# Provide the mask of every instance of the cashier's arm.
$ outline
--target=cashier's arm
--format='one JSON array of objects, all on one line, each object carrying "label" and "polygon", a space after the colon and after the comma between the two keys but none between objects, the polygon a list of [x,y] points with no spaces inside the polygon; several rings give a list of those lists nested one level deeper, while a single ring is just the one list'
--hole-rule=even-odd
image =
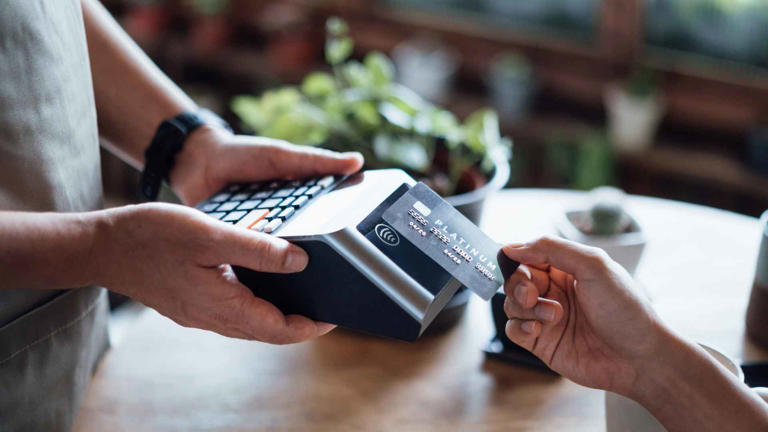
[{"label": "cashier's arm", "polygon": [[229,264],[275,273],[287,273],[302,270],[308,262],[303,250],[280,239],[234,227],[208,217],[196,210],[176,205],[154,203],[83,213],[46,213],[0,212],[0,289],[66,289],[97,284],[141,301],[182,325],[210,330],[227,336],[281,344],[306,340],[330,331],[333,327],[301,316],[285,316],[273,305],[256,297],[234,277]]},{"label": "cashier's arm", "polygon": [[725,370],[697,345],[684,339],[665,326],[649,305],[636,295],[631,277],[601,250],[554,238],[544,238],[527,244],[508,245],[503,249],[507,256],[524,264],[505,283],[505,311],[509,318],[506,329],[507,336],[514,342],[531,351],[557,372],[583,385],[615,392],[636,400],[652,412],[669,431],[747,431],[768,430],[768,406],[750,389]]},{"label": "cashier's arm", "polygon": [[[144,152],[161,122],[183,112],[197,109],[197,105],[155,65],[130,38],[97,0],[81,0],[89,53],[100,134],[106,146],[140,169],[144,163]],[[195,204],[213,194],[227,183],[253,181],[274,178],[294,178],[332,173],[344,174],[356,171],[362,166],[362,157],[357,153],[336,153],[316,148],[292,145],[282,141],[254,136],[234,135],[220,127],[203,126],[192,133],[186,141],[183,150],[177,155],[174,167],[170,174],[170,185],[186,204]]]},{"label": "cashier's arm", "polygon": [[[177,205],[152,203],[84,213],[42,213],[0,212],[0,289],[67,289],[90,285],[100,285],[138,300],[183,325],[210,330],[229,336],[275,343],[290,343],[308,339],[329,332],[333,327],[301,316],[285,316],[273,305],[255,296],[234,277],[230,264],[265,272],[286,273],[300,271],[307,265],[308,257],[303,250],[281,239],[242,229],[214,220],[195,210]],[[162,120],[197,106],[149,60],[96,0],[82,0],[83,11],[101,136],[139,169],[143,164],[143,153]],[[295,146],[278,140],[234,135],[220,128],[204,126],[190,135],[170,174],[171,185],[186,204],[193,204],[209,196],[229,182],[259,181],[274,178],[295,178],[326,174],[345,174],[359,170],[363,162],[359,154],[341,154],[318,149]]]}]

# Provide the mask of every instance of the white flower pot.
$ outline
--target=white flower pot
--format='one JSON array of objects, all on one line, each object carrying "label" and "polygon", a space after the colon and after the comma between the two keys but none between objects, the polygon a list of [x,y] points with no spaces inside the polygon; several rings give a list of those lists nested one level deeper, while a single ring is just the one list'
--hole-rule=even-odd
[{"label": "white flower pot", "polygon": [[655,95],[644,98],[639,98],[628,94],[618,86],[612,85],[607,88],[604,97],[608,118],[608,134],[614,148],[618,153],[639,153],[648,149],[652,145],[654,137],[664,110],[662,101],[659,96]]},{"label": "white flower pot", "polygon": [[585,234],[577,228],[577,221],[589,214],[588,210],[567,211],[557,223],[556,227],[560,236],[566,239],[590,246],[601,248],[615,261],[624,267],[630,274],[634,273],[639,263],[646,244],[646,240],[640,227],[636,220],[630,216],[631,221],[627,232],[613,235],[593,235]]}]

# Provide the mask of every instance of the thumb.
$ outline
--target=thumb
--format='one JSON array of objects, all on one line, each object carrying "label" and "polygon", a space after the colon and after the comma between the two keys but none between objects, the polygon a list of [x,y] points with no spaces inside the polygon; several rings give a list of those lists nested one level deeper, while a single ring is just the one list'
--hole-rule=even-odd
[{"label": "thumb", "polygon": [[355,152],[339,153],[315,147],[304,147],[293,145],[287,145],[280,150],[280,162],[277,166],[278,175],[292,178],[293,177],[313,176],[325,174],[350,174],[359,170],[363,165],[363,156],[359,153]]},{"label": "thumb", "polygon": [[253,270],[274,273],[292,273],[301,271],[308,265],[308,256],[304,250],[283,239],[265,234],[233,227],[226,227],[219,239],[216,249],[220,260],[224,260],[228,264],[245,267]]},{"label": "thumb", "polygon": [[607,258],[605,253],[600,249],[586,246],[560,238],[546,236],[522,245],[507,245],[502,249],[507,256],[524,264],[533,265],[551,265],[574,276],[578,279],[588,278],[600,269],[605,267]]},{"label": "thumb", "polygon": [[350,174],[356,172],[363,166],[363,156],[357,152],[340,153],[315,147],[301,146],[286,143],[275,146],[273,157],[278,163],[274,164],[275,175],[280,177],[291,178],[329,174]]}]

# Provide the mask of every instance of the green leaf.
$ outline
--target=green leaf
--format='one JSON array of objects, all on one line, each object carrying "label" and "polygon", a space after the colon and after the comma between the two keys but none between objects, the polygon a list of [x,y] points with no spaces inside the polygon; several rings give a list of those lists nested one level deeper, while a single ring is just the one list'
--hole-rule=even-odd
[{"label": "green leaf", "polygon": [[239,96],[233,99],[232,106],[233,111],[240,117],[244,124],[258,133],[261,133],[275,118],[283,113],[294,109],[302,100],[301,95],[295,87],[283,87],[277,89],[268,91],[258,98],[250,96]]},{"label": "green leaf", "polygon": [[352,107],[352,112],[356,120],[366,129],[373,129],[378,127],[381,123],[381,118],[375,104],[369,100],[364,100],[355,103]]},{"label": "green leaf", "polygon": [[243,95],[239,95],[234,97],[230,104],[231,109],[240,119],[246,126],[254,131],[258,131],[264,123],[264,115],[262,112],[259,98],[253,96]]},{"label": "green leaf", "polygon": [[383,133],[379,133],[374,137],[373,144],[374,154],[378,159],[389,162],[399,167],[421,172],[426,172],[429,167],[429,156],[427,151],[423,144],[414,137],[403,136],[399,136]]},{"label": "green leaf", "polygon": [[309,145],[317,145],[323,143],[327,138],[328,134],[328,130],[322,110],[308,104],[303,104],[290,111],[284,112],[274,118],[267,127],[260,132],[264,136],[285,140],[296,144]]},{"label": "green leaf", "polygon": [[371,87],[372,81],[367,69],[359,61],[353,60],[341,66],[341,73],[347,83],[354,88],[367,89]]},{"label": "green leaf", "polygon": [[330,17],[326,22],[326,32],[330,35],[337,37],[345,36],[348,32],[348,26],[345,21],[338,17]]},{"label": "green leaf", "polygon": [[322,98],[336,92],[336,85],[334,79],[330,74],[323,72],[313,72],[306,77],[302,83],[301,89],[304,94],[311,98]]},{"label": "green leaf", "polygon": [[394,78],[395,70],[394,66],[391,60],[385,55],[383,53],[374,51],[365,56],[364,63],[366,68],[374,86],[378,87],[382,87],[390,84]]},{"label": "green leaf", "polygon": [[324,111],[320,108],[307,102],[302,97],[298,90],[293,87],[285,87],[265,92],[260,98],[249,96],[239,96],[233,99],[232,108],[245,124],[258,134],[299,144],[308,144],[315,145],[324,142],[328,135],[329,121]]},{"label": "green leaf", "polygon": [[400,109],[410,115],[415,115],[420,110],[425,109],[429,105],[420,96],[407,87],[397,84],[390,87],[390,94],[385,97],[385,100],[395,105]]},{"label": "green leaf", "polygon": [[470,150],[479,154],[484,154],[487,150],[500,144],[500,135],[498,117],[494,110],[487,109],[482,109],[470,115],[465,122],[464,126],[465,134],[465,143]]},{"label": "green leaf", "polygon": [[341,64],[350,57],[354,48],[354,43],[350,37],[341,37],[339,38],[330,38],[326,41],[325,50],[326,61],[333,66]]},{"label": "green leaf", "polygon": [[412,127],[413,119],[412,114],[402,109],[402,107],[390,102],[386,101],[379,104],[378,110],[382,117],[391,124],[403,129],[408,130]]}]

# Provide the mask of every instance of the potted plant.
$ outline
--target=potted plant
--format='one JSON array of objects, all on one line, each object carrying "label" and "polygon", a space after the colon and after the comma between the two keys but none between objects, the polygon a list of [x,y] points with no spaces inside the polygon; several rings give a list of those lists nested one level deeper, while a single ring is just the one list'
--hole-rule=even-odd
[{"label": "potted plant", "polygon": [[623,204],[625,195],[622,191],[616,188],[603,186],[595,189],[590,194],[591,204],[588,208],[568,211],[557,225],[558,232],[564,238],[584,244],[601,248],[614,260],[623,266],[630,274],[634,274],[645,247],[646,241],[642,231],[636,220],[624,210]]},{"label": "potted plant", "polygon": [[663,102],[659,89],[656,75],[649,71],[640,71],[634,73],[622,84],[610,85],[606,90],[604,98],[608,117],[608,127],[609,137],[616,151],[620,153],[638,153],[646,150],[651,146],[664,110]]},{"label": "potted plant", "polygon": [[395,71],[392,61],[385,55],[376,51],[367,54],[362,61],[350,59],[355,42],[349,37],[346,22],[331,17],[326,26],[325,56],[332,72],[316,71],[307,75],[299,86],[287,86],[268,91],[260,96],[241,95],[233,99],[231,108],[247,128],[260,135],[281,139],[298,144],[323,146],[338,151],[359,151],[365,156],[367,168],[395,167],[404,169],[416,178],[427,183],[474,222],[478,222],[485,197],[504,186],[509,177],[509,140],[500,136],[497,116],[493,110],[484,109],[473,113],[462,122],[451,113],[428,102],[408,88],[393,81]]},{"label": "potted plant", "polygon": [[513,123],[524,119],[528,113],[534,88],[534,82],[532,70],[529,62],[523,55],[511,52],[506,52],[496,57],[491,63],[487,80],[493,105],[503,119]]}]

